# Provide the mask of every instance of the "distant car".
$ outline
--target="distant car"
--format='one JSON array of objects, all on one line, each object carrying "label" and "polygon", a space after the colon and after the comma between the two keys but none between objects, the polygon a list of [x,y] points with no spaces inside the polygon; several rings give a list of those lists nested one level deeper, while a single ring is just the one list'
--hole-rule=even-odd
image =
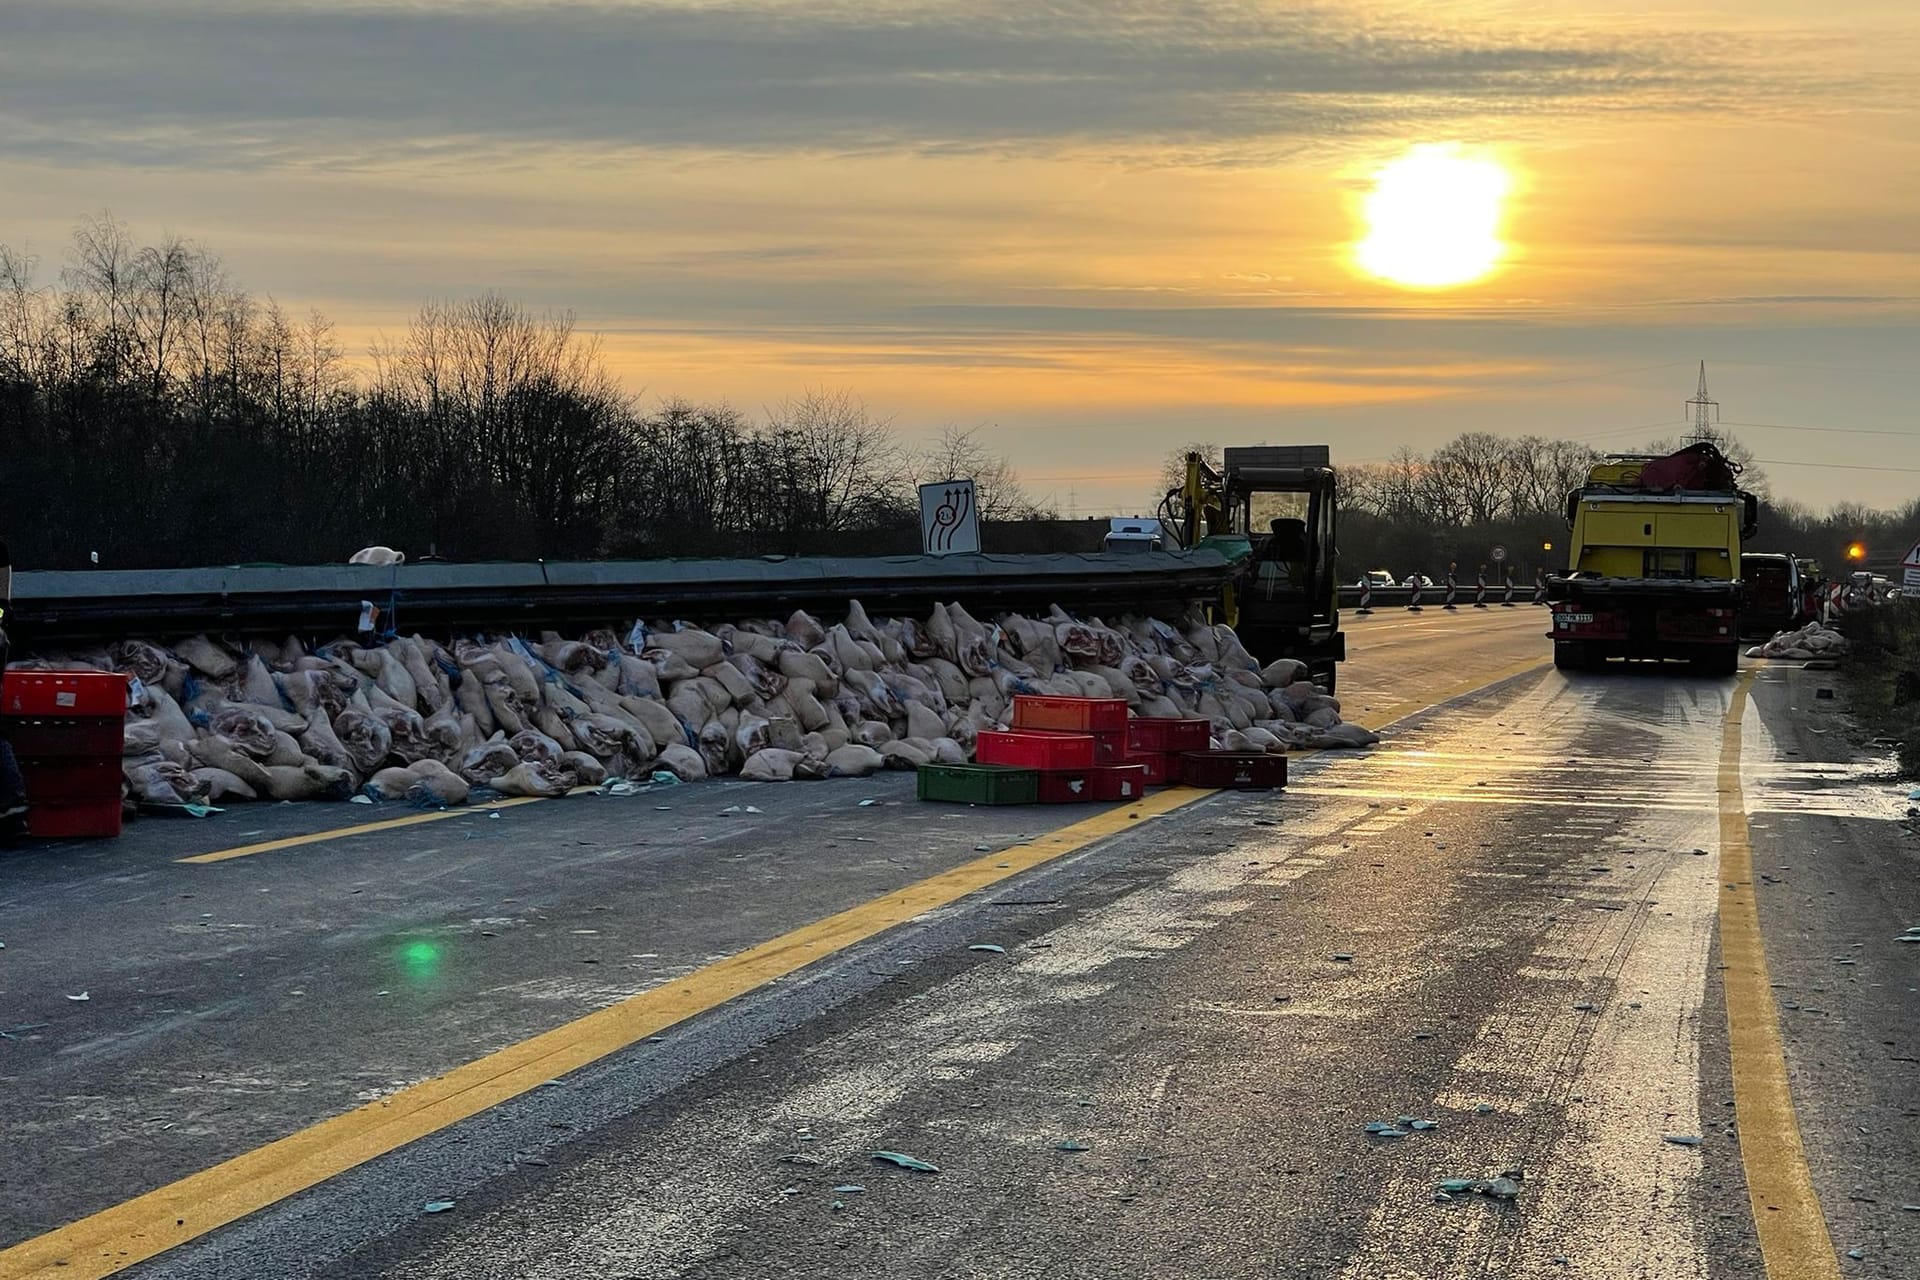
[{"label": "distant car", "polygon": [[1369,586],[1375,588],[1386,588],[1396,585],[1395,579],[1389,571],[1382,569],[1376,569],[1365,573],[1355,585],[1360,586]]},{"label": "distant car", "polygon": [[1110,528],[1103,540],[1103,550],[1111,552],[1143,552],[1161,550],[1164,544],[1164,529],[1158,519],[1138,517],[1110,517]]},{"label": "distant car", "polygon": [[1434,585],[1433,579],[1425,575],[1409,575],[1400,585],[1410,587],[1417,585],[1423,587],[1430,587]]}]

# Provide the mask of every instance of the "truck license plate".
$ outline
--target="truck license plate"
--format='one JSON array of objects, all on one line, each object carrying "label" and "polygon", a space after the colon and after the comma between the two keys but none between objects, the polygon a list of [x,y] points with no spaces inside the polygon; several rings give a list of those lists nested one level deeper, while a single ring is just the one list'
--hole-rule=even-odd
[{"label": "truck license plate", "polygon": [[1559,622],[1564,628],[1579,624],[1591,624],[1594,620],[1594,615],[1590,613],[1570,613],[1559,615]]}]

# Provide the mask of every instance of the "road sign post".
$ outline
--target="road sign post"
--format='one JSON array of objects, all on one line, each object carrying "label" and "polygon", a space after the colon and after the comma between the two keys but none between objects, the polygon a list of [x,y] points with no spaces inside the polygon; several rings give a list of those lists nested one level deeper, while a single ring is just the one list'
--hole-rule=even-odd
[{"label": "road sign post", "polygon": [[928,555],[977,554],[981,550],[978,512],[973,481],[969,479],[952,479],[942,482],[919,486],[923,551]]}]

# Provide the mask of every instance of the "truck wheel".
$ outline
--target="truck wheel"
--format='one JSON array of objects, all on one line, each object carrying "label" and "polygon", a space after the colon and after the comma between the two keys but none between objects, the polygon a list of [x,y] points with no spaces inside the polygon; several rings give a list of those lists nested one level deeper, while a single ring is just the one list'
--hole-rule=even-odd
[{"label": "truck wheel", "polygon": [[1737,674],[1741,650],[1738,644],[1718,647],[1708,655],[1694,660],[1693,667],[1703,674],[1714,677],[1725,677]]},{"label": "truck wheel", "polygon": [[1310,667],[1309,678],[1330,696],[1336,695],[1337,675],[1337,663],[1330,662],[1323,665]]},{"label": "truck wheel", "polygon": [[1578,642],[1556,641],[1554,645],[1554,663],[1556,668],[1563,671],[1572,671],[1583,670],[1587,665],[1587,655],[1584,645]]}]

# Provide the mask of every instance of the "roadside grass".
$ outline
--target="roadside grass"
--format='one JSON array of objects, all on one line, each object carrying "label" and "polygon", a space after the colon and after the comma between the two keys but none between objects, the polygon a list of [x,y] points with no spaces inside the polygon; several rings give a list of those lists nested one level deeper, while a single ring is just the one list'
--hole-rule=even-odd
[{"label": "roadside grass", "polygon": [[1920,602],[1903,600],[1847,616],[1842,626],[1851,644],[1843,665],[1857,719],[1876,736],[1894,738],[1898,743],[1898,757],[1903,777],[1920,777]]}]

